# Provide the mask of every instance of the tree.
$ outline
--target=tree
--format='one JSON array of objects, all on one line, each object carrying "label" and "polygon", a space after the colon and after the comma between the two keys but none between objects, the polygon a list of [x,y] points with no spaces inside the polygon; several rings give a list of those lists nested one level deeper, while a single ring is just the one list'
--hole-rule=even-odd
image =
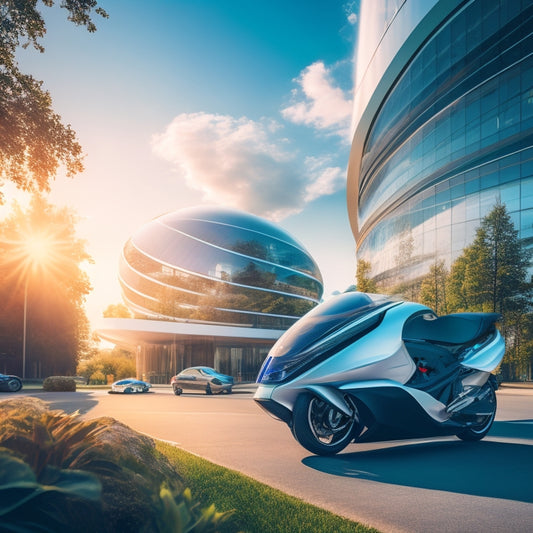
[{"label": "tree", "polygon": [[[112,350],[100,350],[91,356],[79,362],[77,369],[77,375],[84,376],[89,381],[101,381],[106,382],[106,376],[112,375],[114,380],[128,378],[136,375],[136,365],[135,354],[119,348],[115,346]],[[102,376],[99,380],[96,376],[99,372]]]},{"label": "tree", "polygon": [[498,203],[483,219],[472,244],[466,248],[457,263],[457,268],[451,267],[454,277],[453,298],[457,298],[457,292],[462,293],[461,297],[470,310],[505,313],[506,310],[515,308],[518,303],[517,297],[531,289],[531,284],[525,283],[531,254],[522,246],[515,228],[504,204]]},{"label": "tree", "polygon": [[110,304],[103,312],[103,318],[132,318],[133,316],[130,310],[122,303],[116,304]]},{"label": "tree", "polygon": [[533,285],[527,278],[531,255],[529,251],[522,246],[515,228],[504,204],[498,203],[483,219],[472,244],[464,249],[463,253],[452,265],[447,284],[447,294],[448,312],[469,311],[497,312],[502,314],[503,318],[500,328],[506,342],[506,354],[501,368],[505,379],[514,379],[530,371],[533,333],[532,322],[532,299]]},{"label": "tree", "polygon": [[[51,95],[42,88],[42,82],[20,72],[15,55],[18,48],[32,46],[41,53],[45,51],[39,41],[46,33],[45,21],[37,8],[38,0],[24,1],[9,0],[0,4],[0,181],[11,180],[18,188],[28,191],[48,191],[50,182],[60,164],[64,164],[69,177],[83,170],[81,148],[70,125],[62,125],[60,116],[53,112]],[[90,33],[97,29],[90,17],[93,12],[107,19],[107,13],[97,5],[96,0],[63,0],[59,6],[69,11],[68,19],[75,24],[85,26]],[[42,0],[42,6],[52,7],[55,0]],[[0,204],[4,199],[0,193]]]},{"label": "tree", "polygon": [[[12,373],[20,374],[22,365],[23,325],[27,324],[26,344],[28,377],[44,377],[48,375],[71,374],[75,372],[77,359],[88,350],[90,338],[89,324],[84,309],[85,298],[91,289],[88,277],[81,265],[92,260],[86,250],[86,243],[76,237],[75,230],[77,219],[70,209],[54,207],[37,194],[26,211],[16,204],[10,215],[0,223],[0,327],[0,364]],[[27,302],[27,316],[24,320],[24,306]]]},{"label": "tree", "polygon": [[439,315],[447,314],[446,291],[446,284],[448,273],[444,260],[436,261],[430,268],[429,274],[422,279],[420,290],[420,302],[430,307]]},{"label": "tree", "polygon": [[376,293],[378,290],[377,286],[374,280],[369,277],[371,270],[371,263],[363,259],[359,259],[357,263],[356,282],[357,290],[361,292],[372,293]]},{"label": "tree", "polygon": [[464,288],[464,282],[467,265],[466,256],[462,255],[456,259],[452,265],[446,283],[447,308],[448,312],[463,312],[469,310],[469,301]]}]

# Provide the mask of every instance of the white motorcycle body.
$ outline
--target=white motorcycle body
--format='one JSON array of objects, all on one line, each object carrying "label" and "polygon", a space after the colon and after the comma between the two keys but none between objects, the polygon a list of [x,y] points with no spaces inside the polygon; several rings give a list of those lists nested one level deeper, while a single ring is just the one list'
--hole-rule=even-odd
[{"label": "white motorcycle body", "polygon": [[415,303],[372,298],[364,293],[344,293],[320,305],[303,317],[280,338],[265,361],[258,377],[259,387],[253,399],[271,414],[287,423],[298,441],[311,452],[324,455],[337,453],[352,441],[362,442],[447,435],[456,435],[465,440],[479,440],[488,432],[495,416],[497,383],[491,373],[501,362],[505,350],[504,341],[494,325],[500,315],[489,313],[462,313],[437,317],[430,308]]}]

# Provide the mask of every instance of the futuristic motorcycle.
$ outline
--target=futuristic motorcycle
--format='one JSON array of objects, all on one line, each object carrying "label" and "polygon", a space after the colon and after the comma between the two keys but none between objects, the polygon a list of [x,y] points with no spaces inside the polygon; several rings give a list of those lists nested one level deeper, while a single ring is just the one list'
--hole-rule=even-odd
[{"label": "futuristic motorcycle", "polygon": [[320,455],[332,455],[342,450],[351,442],[370,442],[452,435],[468,441],[482,439],[488,432],[495,418],[497,381],[491,373],[501,362],[505,349],[504,341],[494,324],[502,317],[495,313],[460,313],[437,317],[431,309],[420,304],[370,296],[360,292],[348,292],[332,298],[313,309],[284,333],[272,348],[263,364],[257,379],[259,384],[254,400],[272,415],[288,424],[296,440],[310,452]]}]

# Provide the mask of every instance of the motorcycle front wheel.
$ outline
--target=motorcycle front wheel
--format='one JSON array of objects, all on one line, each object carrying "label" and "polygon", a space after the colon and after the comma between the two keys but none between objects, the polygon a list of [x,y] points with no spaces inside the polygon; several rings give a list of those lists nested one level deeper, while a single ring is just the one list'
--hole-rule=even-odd
[{"label": "motorcycle front wheel", "polygon": [[494,388],[490,384],[486,385],[490,388],[488,400],[490,406],[491,412],[487,414],[476,416],[472,423],[456,434],[459,439],[466,441],[477,441],[483,439],[490,429],[494,420],[496,412],[497,404],[496,396]]},{"label": "motorcycle front wheel", "polygon": [[351,442],[358,419],[357,414],[357,409],[353,401],[347,398],[352,410],[352,415],[348,416],[338,410],[330,404],[311,394],[304,393],[297,398],[293,412],[292,432],[297,441],[310,452],[319,455],[333,455],[341,451]]}]

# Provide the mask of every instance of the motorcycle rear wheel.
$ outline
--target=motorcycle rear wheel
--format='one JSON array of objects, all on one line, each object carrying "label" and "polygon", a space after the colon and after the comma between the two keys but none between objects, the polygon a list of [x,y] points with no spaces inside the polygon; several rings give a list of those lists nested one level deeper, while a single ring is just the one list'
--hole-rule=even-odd
[{"label": "motorcycle rear wheel", "polygon": [[492,411],[490,414],[482,416],[478,416],[474,423],[465,428],[456,434],[458,438],[464,441],[477,441],[483,439],[490,430],[495,418],[497,403],[495,391],[492,385],[488,384],[490,391],[489,401],[491,406]]},{"label": "motorcycle rear wheel", "polygon": [[358,419],[356,405],[348,397],[348,401],[352,409],[352,416],[347,416],[325,401],[311,394],[304,393],[297,398],[293,412],[292,432],[297,441],[310,452],[319,455],[333,455],[344,449],[351,442]]}]

